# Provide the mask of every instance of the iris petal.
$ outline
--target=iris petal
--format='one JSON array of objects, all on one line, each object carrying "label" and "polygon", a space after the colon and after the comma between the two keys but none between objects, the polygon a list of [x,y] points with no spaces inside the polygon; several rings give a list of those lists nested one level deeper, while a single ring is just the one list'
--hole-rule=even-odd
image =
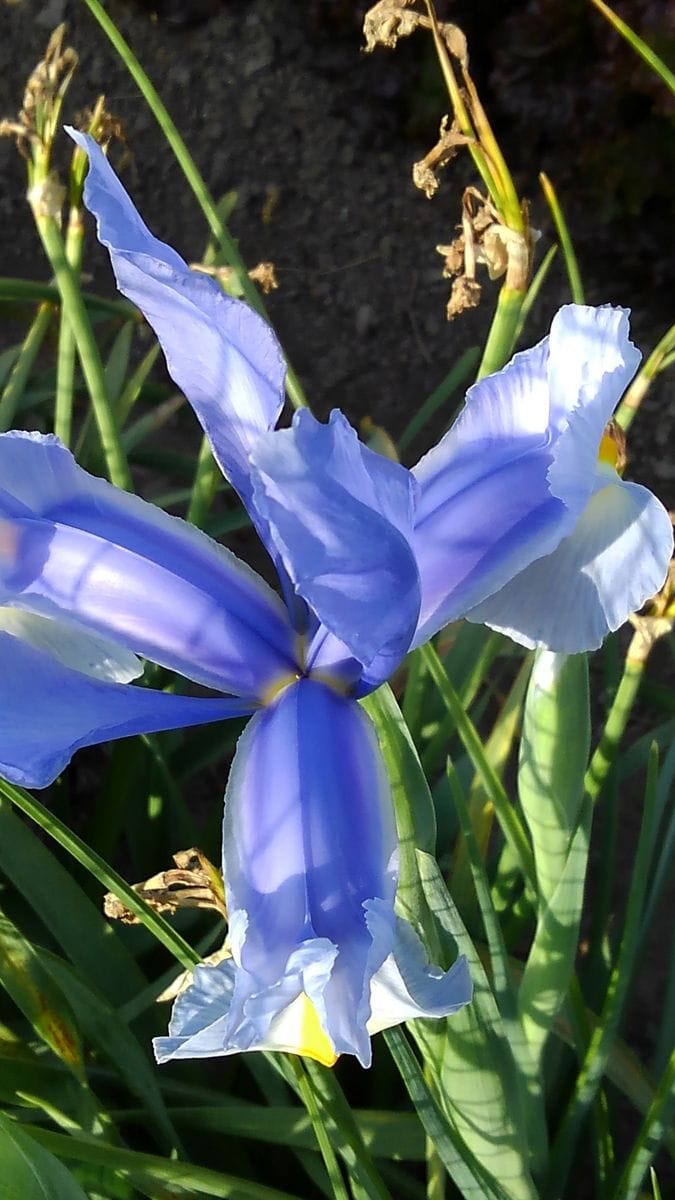
[{"label": "iris petal", "polygon": [[420,645],[448,621],[457,618],[529,563],[535,554],[554,547],[562,535],[561,524],[570,523],[564,504],[551,497],[547,474],[551,461],[547,368],[548,339],[532,349],[516,355],[504,370],[481,381],[468,390],[465,408],[451,429],[412,471],[421,487],[413,538],[422,587],[422,605],[414,645]]},{"label": "iris petal", "polygon": [[567,506],[578,515],[593,491],[599,445],[603,431],[640,362],[641,354],[630,340],[627,310],[605,306],[597,308],[568,304],[559,310],[551,325],[548,373],[551,402],[551,423],[557,434],[553,462],[549,472],[549,481],[552,494],[564,500]]},{"label": "iris petal", "polygon": [[0,631],[0,774],[12,782],[29,787],[44,787],[53,781],[78,748],[142,732],[153,732],[211,722],[250,713],[250,707],[237,700],[183,697],[97,679],[68,667],[19,638]]},{"label": "iris petal", "polygon": [[[216,965],[196,966],[191,982],[175,1001],[168,1036],[154,1039],[154,1049],[159,1063],[179,1058],[210,1057],[257,1050],[282,1051],[308,1056],[331,1067],[338,1056],[320,1021],[318,1012],[301,987],[301,976],[307,972],[307,945],[294,952],[282,982],[249,999],[244,1011],[235,1015],[238,969],[231,958]],[[460,957],[447,972],[428,964],[420,939],[405,921],[397,919],[394,948],[373,976],[370,986],[368,1036],[399,1023],[420,1017],[437,1018],[452,1015],[471,1000],[473,989],[465,957]],[[367,905],[368,921],[375,945],[383,930],[377,927],[384,920],[384,931],[389,930],[389,919],[377,902]],[[326,991],[326,979],[321,979],[321,987],[313,991]],[[330,970],[330,958],[322,964]]]},{"label": "iris petal", "polygon": [[85,472],[56,438],[14,433],[0,436],[0,601],[79,626],[207,685],[244,695],[259,695],[272,681],[293,667],[292,634],[281,601],[256,574],[220,546],[187,524]]},{"label": "iris petal", "polygon": [[[396,839],[391,799],[373,728],[361,709],[316,680],[304,679],[282,691],[273,704],[256,715],[240,739],[226,794],[223,846],[224,873],[234,959],[239,969],[236,999],[245,1014],[290,976],[293,953],[304,947],[308,964],[319,971],[320,985],[306,971],[296,974],[295,995],[305,993],[315,1006],[336,1053],[352,1052],[365,1062],[370,1055],[366,1030],[370,977],[389,953],[391,937],[382,932],[375,943],[368,929],[364,905],[379,898],[385,904],[393,934],[393,903],[396,881]],[[327,980],[323,980],[327,951],[335,954]]]},{"label": "iris petal", "polygon": [[537,560],[496,593],[467,614],[470,620],[487,624],[529,647],[539,646],[570,654],[598,647],[607,633],[616,629],[662,586],[672,552],[673,536],[670,518],[658,500],[645,487],[621,481],[614,471],[607,469],[596,474],[596,489],[572,533],[564,539],[553,553]]},{"label": "iris petal", "polygon": [[88,154],[90,165],[84,192],[85,203],[97,220],[99,239],[109,250],[119,290],[139,308],[153,328],[165,354],[170,375],[192,405],[210,441],[215,458],[244,501],[250,505],[249,452],[260,433],[273,428],[282,408],[285,366],[277,340],[268,325],[245,304],[225,296],[213,279],[191,270],[177,253],[150,233],[95,140],[70,128],[71,138]]},{"label": "iris petal", "polygon": [[466,957],[460,956],[447,972],[429,964],[421,941],[408,923],[398,917],[393,950],[373,977],[371,987],[371,1016],[368,1022],[368,1030],[371,1035],[404,1021],[421,1017],[441,1017],[451,1015],[472,1000],[473,988]]},{"label": "iris petal", "polygon": [[[408,649],[419,610],[419,584],[414,556],[402,529],[410,530],[413,505],[413,480],[405,469],[382,458],[377,464],[364,457],[355,433],[341,413],[334,411],[327,426],[319,423],[306,410],[295,414],[292,428],[262,436],[252,453],[256,505],[269,523],[271,535],[298,593],[307,601],[328,630],[365,666],[380,653],[388,658],[390,672]],[[309,648],[308,667],[315,665],[313,649]]]},{"label": "iris petal", "polygon": [[80,631],[61,622],[38,616],[20,609],[5,606],[0,608],[0,631],[10,634],[49,654],[62,664],[92,677],[117,683],[127,683],[139,677],[143,672],[143,665],[134,654],[101,637]]}]

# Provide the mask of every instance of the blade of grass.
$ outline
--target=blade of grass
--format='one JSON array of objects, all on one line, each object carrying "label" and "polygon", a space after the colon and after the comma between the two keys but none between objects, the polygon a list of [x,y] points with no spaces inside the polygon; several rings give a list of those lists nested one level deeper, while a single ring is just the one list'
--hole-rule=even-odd
[{"label": "blade of grass", "polygon": [[110,927],[103,916],[46,846],[14,812],[7,800],[0,799],[0,868],[76,967],[89,977],[96,978],[114,1004],[123,1004],[148,984],[144,975],[119,938],[112,936]]},{"label": "blade of grass", "polygon": [[455,723],[459,735],[480,777],[486,792],[492,801],[501,830],[517,859],[524,878],[531,886],[534,882],[534,861],[530,844],[515,807],[511,803],[503,784],[486,758],[480,737],[463,707],[432,644],[428,643],[420,649],[427,669]]},{"label": "blade of grass", "polygon": [[675,1049],[673,1049],[668,1063],[660,1081],[652,1103],[633,1145],[619,1181],[612,1196],[612,1200],[637,1200],[644,1177],[661,1144],[675,1112]]},{"label": "blade of grass", "polygon": [[643,817],[628,896],[621,946],[610,979],[602,1012],[597,1026],[593,1032],[568,1105],[558,1130],[552,1150],[549,1169],[543,1192],[543,1200],[553,1200],[563,1191],[576,1148],[579,1127],[596,1093],[607,1065],[610,1049],[617,1032],[632,979],[634,962],[637,951],[652,856],[657,833],[656,806],[658,775],[658,752],[654,746],[649,762]]},{"label": "blade of grass", "polygon": [[542,171],[539,175],[539,181],[553,218],[563,254],[564,261],[569,283],[572,301],[577,304],[585,304],[584,290],[577,260],[569,230],[555,190],[550,178]]},{"label": "blade of grass", "polygon": [[54,308],[52,304],[45,302],[40,304],[0,397],[0,433],[12,427],[18,406],[27,384],[32,370],[54,315]]},{"label": "blade of grass", "polygon": [[287,1192],[225,1173],[197,1166],[184,1161],[174,1161],[116,1146],[50,1131],[33,1126],[22,1125],[19,1130],[55,1155],[69,1161],[87,1163],[108,1168],[132,1182],[136,1187],[166,1185],[172,1189],[172,1194],[192,1200],[195,1194],[227,1200],[300,1200]]},{"label": "blade of grass", "polygon": [[188,969],[200,961],[199,956],[185,940],[163,917],[148,906],[142,899],[107,863],[36,799],[20,789],[0,779],[0,794],[26,814],[83,866],[108,890],[112,892],[173,955],[180,964]]},{"label": "blade of grass", "polygon": [[495,1179],[489,1176],[440,1109],[425,1080],[418,1062],[402,1029],[395,1027],[385,1031],[383,1035],[423,1127],[450,1177],[466,1200],[475,1197],[484,1200],[507,1200],[509,1193],[503,1190]]},{"label": "blade of grass", "polygon": [[[57,286],[13,277],[0,277],[0,302],[17,302],[31,304],[45,302],[57,307],[61,305],[61,294]],[[81,294],[85,307],[100,315],[116,316],[128,319],[135,316],[136,310],[127,300],[112,300],[84,290]]]},{"label": "blade of grass", "polygon": [[310,1081],[306,1074],[301,1060],[296,1056],[290,1056],[291,1067],[296,1076],[299,1092],[305,1105],[323,1160],[335,1200],[350,1200],[332,1143]]},{"label": "blade of grass", "polygon": [[632,48],[662,80],[675,95],[675,76],[658,55],[602,0],[590,0],[598,10],[614,28],[628,43]]},{"label": "blade of grass", "polygon": [[132,482],[109,397],[100,352],[91,327],[77,279],[67,259],[63,239],[53,217],[41,215],[38,205],[34,213],[36,225],[60,292],[64,311],[74,335],[83,372],[89,393],[110,480],[118,486],[127,490],[133,490]]},{"label": "blade of grass", "polygon": [[456,361],[446,375],[417,410],[397,440],[398,452],[404,452],[413,440],[433,417],[440,407],[446,403],[455,391],[465,383],[478,363],[480,352],[479,347],[470,347]]}]

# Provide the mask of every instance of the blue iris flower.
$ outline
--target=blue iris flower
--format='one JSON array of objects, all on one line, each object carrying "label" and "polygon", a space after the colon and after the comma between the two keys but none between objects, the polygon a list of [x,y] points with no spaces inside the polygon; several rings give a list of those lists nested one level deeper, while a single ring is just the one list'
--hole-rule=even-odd
[{"label": "blue iris flower", "polygon": [[[408,651],[459,615],[494,625],[525,644],[571,651],[594,647],[662,584],[672,546],[671,523],[658,501],[643,488],[622,481],[602,448],[604,427],[638,363],[623,310],[568,305],[555,317],[549,338],[470,390],[460,420],[412,472],[368,450],[339,411],[322,425],[307,410],[295,414],[290,428],[274,430],[283,405],[284,364],[270,327],[149,232],[98,146],[86,135],[70,132],[91,159],[85,194],[122,291],[144,314],[160,340],[170,373],[195,410],[222,471],[236,489],[277,568],[283,600],[233,555],[190,526],[84,472],[55,437],[19,433],[0,436],[0,772],[10,780],[39,788],[53,780],[78,747],[140,732],[253,715],[238,745],[225,797],[223,853],[231,958],[199,967],[175,1005],[168,1037],[155,1041],[158,1059],[224,1054],[261,1048],[294,1050],[330,1063],[346,1052],[369,1064],[371,1033],[405,1019],[450,1014],[470,1000],[471,984],[463,958],[446,973],[428,963],[415,932],[394,914],[398,852],[391,797],[373,726],[357,701],[389,677]],[[175,696],[133,686],[141,656],[225,695],[213,698]]]}]

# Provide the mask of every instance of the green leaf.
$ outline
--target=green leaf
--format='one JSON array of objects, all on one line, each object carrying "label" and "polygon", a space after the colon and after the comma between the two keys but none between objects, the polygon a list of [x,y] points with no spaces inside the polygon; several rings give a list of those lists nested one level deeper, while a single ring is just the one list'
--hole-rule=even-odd
[{"label": "green leaf", "polygon": [[35,950],[30,943],[7,917],[0,913],[0,982],[43,1041],[73,1072],[79,1080],[85,1078],[81,1040],[74,1015],[63,994],[45,970]]},{"label": "green leaf", "polygon": [[78,977],[75,971],[56,956],[42,950],[40,961],[68,1001],[82,1034],[101,1056],[111,1064],[116,1073],[145,1105],[147,1112],[155,1121],[169,1148],[175,1146],[177,1139],[160,1091],[154,1070],[136,1038],[111,1005],[91,984]]},{"label": "green leaf", "polygon": [[[531,1132],[526,1126],[518,1072],[501,1017],[481,961],[446,888],[434,859],[419,851],[418,864],[425,898],[436,921],[447,959],[452,959],[458,951],[466,955],[474,985],[474,997],[471,1003],[443,1023],[418,1020],[411,1023],[410,1029],[423,1053],[425,1068],[435,1081],[437,1101],[473,1158],[483,1165],[496,1186],[512,1200],[534,1200],[535,1194],[529,1171]],[[482,1193],[473,1188],[464,1196],[478,1200]]]},{"label": "green leaf", "polygon": [[636,954],[639,946],[641,924],[658,826],[658,750],[653,746],[649,764],[642,821],[634,865],[627,893],[628,897],[623,932],[617,959],[611,971],[603,1008],[591,1037],[569,1101],[553,1144],[544,1194],[545,1200],[553,1200],[561,1194],[576,1151],[579,1127],[599,1088],[619,1026],[631,984]]},{"label": "green leaf", "polygon": [[[218,1106],[203,1105],[170,1107],[169,1114],[176,1124],[236,1137],[292,1147],[316,1149],[316,1142],[309,1117],[296,1106],[264,1106],[228,1102]],[[373,1157],[390,1159],[396,1161],[425,1161],[424,1137],[418,1121],[413,1114],[369,1109],[351,1111],[366,1148]],[[343,1139],[337,1125],[336,1149],[342,1153]]]},{"label": "green leaf", "polygon": [[658,1087],[652,1103],[632,1148],[612,1200],[636,1200],[644,1177],[665,1136],[666,1132],[671,1126],[673,1116],[675,1112],[675,1050],[672,1050],[668,1064]]},{"label": "green leaf", "polygon": [[29,816],[52,838],[79,862],[107,889],[114,893],[139,919],[144,926],[163,944],[167,947],[182,966],[189,969],[199,961],[199,956],[178,932],[157,912],[151,908],[133,888],[129,885],[97,854],[80,838],[33,796],[21,789],[0,779],[0,794]]},{"label": "green leaf", "polygon": [[[22,1126],[22,1130],[41,1146],[70,1161],[92,1164],[107,1168],[123,1178],[128,1179],[139,1189],[169,1185],[172,1197],[180,1197],[184,1200],[194,1200],[195,1195],[215,1197],[219,1200],[299,1200],[296,1196],[259,1183],[183,1161],[170,1160],[85,1138],[60,1134],[32,1126]],[[67,1193],[47,1193],[48,1200],[71,1200]],[[27,1200],[24,1193],[15,1200]],[[38,1192],[35,1199],[46,1200]],[[76,1192],[77,1200],[83,1199]]]},{"label": "green leaf", "polygon": [[21,1129],[0,1116],[0,1194],[4,1200],[87,1200],[87,1197],[69,1171],[49,1152],[23,1133]]},{"label": "green leaf", "polygon": [[400,873],[397,901],[404,915],[414,923],[424,927],[427,915],[426,905],[420,884],[416,852],[418,848],[434,853],[436,830],[433,800],[412,739],[389,685],[384,685],[363,700],[362,704],[375,725],[393,793],[400,852]]},{"label": "green leaf", "polygon": [[10,803],[0,795],[0,868],[35,912],[71,960],[86,976],[96,979],[113,1004],[122,1004],[147,986],[147,980],[110,925],[56,858],[23,821],[13,813]]},{"label": "green leaf", "polygon": [[567,656],[546,651],[538,651],[525,705],[518,780],[519,797],[533,843],[537,889],[537,926],[519,991],[519,1008],[527,1038],[536,1061],[540,1062],[547,1036],[567,994],[577,948],[583,900],[592,813],[591,800],[584,801],[584,778],[590,747],[590,716],[587,660],[584,655]]}]

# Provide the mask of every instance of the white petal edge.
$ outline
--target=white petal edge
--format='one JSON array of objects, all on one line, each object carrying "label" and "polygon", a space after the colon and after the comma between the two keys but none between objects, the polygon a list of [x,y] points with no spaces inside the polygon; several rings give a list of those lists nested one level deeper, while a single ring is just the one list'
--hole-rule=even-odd
[{"label": "white petal edge", "polygon": [[65,666],[81,672],[90,677],[109,682],[124,684],[140,677],[143,672],[143,665],[136,655],[96,635],[83,633],[75,627],[71,627],[64,622],[33,614],[12,606],[0,606],[0,630],[20,639],[33,647],[46,653]]},{"label": "white petal edge", "polygon": [[571,534],[550,554],[534,562],[494,595],[466,614],[470,621],[486,624],[530,648],[539,647],[571,654],[598,648],[608,632],[616,630],[663,585],[673,548],[673,532],[669,515],[659,501],[645,487],[620,480],[615,472],[605,469],[596,474],[596,488]]}]

